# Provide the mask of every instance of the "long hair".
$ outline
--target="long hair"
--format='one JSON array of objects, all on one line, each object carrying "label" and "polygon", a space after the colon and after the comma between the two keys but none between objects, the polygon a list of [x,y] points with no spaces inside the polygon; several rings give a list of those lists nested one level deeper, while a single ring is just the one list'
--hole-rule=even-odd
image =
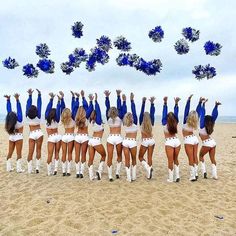
[{"label": "long hair", "polygon": [[207,134],[210,135],[212,134],[214,130],[214,126],[215,122],[213,120],[212,116],[208,115],[206,115],[204,120],[205,122],[205,126]]},{"label": "long hair", "polygon": [[65,108],[62,113],[61,116],[61,121],[63,125],[68,125],[70,122],[72,118],[71,116],[72,114],[71,115],[71,110],[69,108]]},{"label": "long hair", "polygon": [[173,135],[177,133],[177,126],[178,122],[176,117],[175,116],[173,112],[169,112],[167,115],[167,128],[169,133]]},{"label": "long hair", "polygon": [[83,128],[85,127],[86,119],[86,112],[83,106],[80,106],[78,110],[77,111],[75,120],[76,122],[76,126],[82,129]]},{"label": "long hair", "polygon": [[115,107],[111,107],[108,112],[108,117],[112,119],[114,124],[116,117],[118,117],[118,109]]},{"label": "long hair", "polygon": [[31,106],[28,111],[27,116],[31,119],[32,119],[36,118],[38,114],[38,110],[36,106],[35,105],[31,105]]},{"label": "long hair", "polygon": [[133,117],[132,113],[128,112],[127,112],[124,117],[123,120],[124,126],[125,126],[129,127],[132,126],[133,122]]},{"label": "long hair", "polygon": [[47,125],[51,125],[53,120],[55,123],[56,119],[56,109],[54,108],[53,107],[50,111],[48,116],[46,117]]},{"label": "long hair", "polygon": [[149,112],[144,112],[142,126],[141,125],[142,131],[142,132],[146,133],[144,134],[152,135],[152,125],[150,116]]},{"label": "long hair", "polygon": [[196,111],[191,111],[188,116],[187,119],[187,121],[186,122],[188,126],[196,130],[198,127],[198,115]]},{"label": "long hair", "polygon": [[6,117],[5,122],[5,130],[6,130],[9,135],[10,133],[10,135],[15,133],[15,126],[17,122],[17,116],[15,112],[9,112]]}]

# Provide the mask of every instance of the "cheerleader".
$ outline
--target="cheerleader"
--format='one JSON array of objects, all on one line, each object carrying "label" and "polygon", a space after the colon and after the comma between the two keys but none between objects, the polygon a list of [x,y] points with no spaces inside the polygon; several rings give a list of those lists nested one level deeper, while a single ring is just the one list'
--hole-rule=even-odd
[{"label": "cheerleader", "polygon": [[4,96],[7,100],[7,104],[6,106],[7,110],[7,114],[5,122],[5,129],[9,135],[9,148],[7,158],[7,166],[6,168],[8,172],[12,171],[14,170],[11,163],[12,154],[13,154],[15,147],[16,149],[17,158],[16,165],[16,169],[17,173],[25,172],[23,171],[21,164],[22,155],[23,137],[23,120],[21,104],[19,98],[20,95],[16,93],[14,96],[16,100],[17,113],[16,111],[16,113],[12,111],[11,103],[10,99],[10,95],[4,95]]},{"label": "cheerleader", "polygon": [[[105,149],[101,142],[102,137],[104,132],[104,130],[102,122],[101,112],[100,107],[97,100],[97,95],[95,92],[95,110],[93,110],[90,117],[90,121],[92,125],[93,133],[92,139],[91,137],[88,144],[89,146],[89,160],[88,164],[89,170],[89,176],[90,180],[94,180],[93,165],[94,157],[96,152],[98,152],[99,153],[101,157],[98,169],[96,173],[98,181],[99,179],[100,181],[102,175],[103,167],[105,162],[106,154]],[[91,104],[94,98],[91,94],[89,97]]]},{"label": "cheerleader", "polygon": [[[122,143],[123,146],[123,150],[125,158],[125,165],[127,177],[127,181],[130,182],[136,180],[136,162],[137,146],[137,142],[136,140],[138,128],[137,127],[137,118],[136,109],[134,101],[134,95],[132,92],[130,96],[131,105],[131,109],[132,113],[130,112],[126,113],[123,121],[125,133],[125,137]],[[132,166],[130,166],[130,155],[132,162]]]},{"label": "cheerleader", "polygon": [[[76,114],[75,121],[77,129],[77,132],[75,136],[75,140],[74,144],[75,148],[75,153],[76,173],[76,177],[79,178],[83,178],[84,171],[86,162],[86,156],[88,145],[89,138],[88,133],[88,120],[93,110],[93,105],[91,100],[89,106],[88,105],[86,100],[84,96],[84,92],[83,90],[81,91],[82,97],[82,101],[83,105],[79,107]],[[79,105],[79,94],[75,93],[77,97],[78,101],[78,107]]]},{"label": "cheerleader", "polygon": [[28,163],[28,173],[32,173],[32,161],[35,147],[36,145],[36,173],[39,173],[40,167],[41,152],[43,140],[43,133],[41,129],[40,122],[41,124],[41,112],[42,104],[41,93],[37,88],[38,95],[37,102],[37,106],[32,105],[32,97],[33,91],[34,90],[30,89],[28,91],[29,97],[27,101],[26,110],[26,117],[27,117],[30,130],[29,138],[29,142]]},{"label": "cheerleader", "polygon": [[116,90],[117,96],[117,107],[110,107],[110,103],[109,98],[110,92],[106,90],[104,93],[106,97],[105,99],[106,111],[106,115],[108,123],[110,129],[110,133],[107,139],[107,146],[108,158],[107,162],[108,172],[108,176],[110,181],[113,181],[112,170],[112,163],[114,147],[116,147],[117,155],[116,177],[118,179],[120,178],[120,174],[122,159],[122,142],[123,140],[121,134],[122,118],[123,120],[124,115],[127,111],[126,102],[126,98],[124,94],[122,97],[123,101],[123,105],[121,105],[121,97],[120,99],[121,90]]},{"label": "cheerleader", "polygon": [[58,134],[58,125],[60,121],[60,117],[61,109],[60,100],[64,97],[64,93],[63,92],[59,92],[61,96],[60,98],[58,95],[58,100],[56,108],[53,108],[53,101],[55,96],[53,93],[49,93],[50,99],[45,112],[46,125],[46,129],[48,136],[48,140],[47,145],[48,151],[47,168],[47,172],[49,176],[52,175],[52,167],[51,166],[53,153],[55,153],[54,169],[54,173],[53,174],[56,175],[58,170],[59,157],[59,153],[61,146],[61,135]]},{"label": "cheerleader", "polygon": [[[152,165],[152,158],[155,145],[155,141],[153,137],[152,130],[153,125],[154,127],[155,119],[155,108],[154,103],[155,97],[151,97],[149,100],[151,104],[150,109],[150,113],[148,112],[144,112],[145,110],[146,97],[144,97],[142,101],[142,105],[139,119],[139,123],[141,127],[141,134],[142,140],[141,145],[139,151],[139,159],[142,164],[144,169],[146,170],[148,180],[149,179],[151,179],[153,170]],[[146,152],[147,150],[147,163],[143,158]]]},{"label": "cheerleader", "polygon": [[175,101],[174,112],[175,113],[171,112],[168,113],[168,109],[167,104],[168,97],[164,97],[164,101],[162,117],[162,124],[164,128],[164,133],[166,141],[165,143],[165,147],[166,153],[168,160],[168,164],[169,176],[167,180],[169,182],[174,182],[172,181],[178,182],[180,181],[178,157],[181,146],[181,145],[180,141],[176,135],[177,134],[178,118],[178,114],[179,110],[178,103],[180,100],[180,98],[175,98]]},{"label": "cheerleader", "polygon": [[216,143],[214,139],[209,136],[213,133],[214,129],[215,122],[218,116],[218,106],[222,104],[221,103],[216,101],[215,106],[212,112],[212,115],[205,115],[205,104],[208,100],[206,99],[203,103],[202,108],[201,106],[200,123],[200,129],[199,134],[202,141],[202,147],[200,151],[200,158],[202,173],[205,179],[206,177],[207,179],[206,165],[205,167],[204,157],[208,152],[209,154],[212,165],[212,178],[216,180],[217,179],[218,179],[217,175],[217,171],[215,157]]},{"label": "cheerleader", "polygon": [[62,168],[63,176],[70,176],[71,174],[72,155],[74,144],[74,137],[75,123],[74,118],[75,120],[75,115],[79,106],[78,99],[75,99],[74,93],[71,91],[72,96],[71,107],[71,111],[70,109],[65,107],[65,104],[64,99],[62,96],[61,103],[61,110],[62,112],[61,117],[61,121],[64,127],[65,131],[64,135],[62,137]]}]

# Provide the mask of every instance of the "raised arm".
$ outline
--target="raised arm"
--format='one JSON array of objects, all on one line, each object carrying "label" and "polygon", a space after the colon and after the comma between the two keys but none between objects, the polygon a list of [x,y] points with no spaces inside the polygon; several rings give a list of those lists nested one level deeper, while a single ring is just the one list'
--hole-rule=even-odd
[{"label": "raised arm", "polygon": [[174,113],[175,116],[177,120],[178,123],[179,121],[179,117],[178,116],[179,112],[179,108],[178,103],[180,100],[180,99],[181,98],[177,97],[173,100],[175,100]]},{"label": "raised arm", "polygon": [[4,95],[4,96],[7,100],[6,107],[7,113],[10,113],[12,110],[10,98],[10,95]]},{"label": "raised arm", "polygon": [[16,100],[17,114],[17,120],[18,122],[22,122],[23,120],[23,116],[21,104],[19,98],[20,95],[17,93],[15,94],[14,95],[14,96]]},{"label": "raised arm", "polygon": [[45,119],[47,119],[51,110],[53,106],[53,100],[55,96],[53,93],[49,93],[50,99],[48,104],[46,108],[45,115]]},{"label": "raised arm", "polygon": [[41,119],[41,115],[42,105],[42,101],[41,92],[37,89],[36,89],[38,93],[37,104],[38,113],[37,117],[40,119]]},{"label": "raised arm", "polygon": [[121,97],[120,93],[121,95],[121,90],[116,90],[117,96],[117,107],[118,113],[120,118],[122,119],[122,109],[121,99],[120,95]]},{"label": "raised arm", "polygon": [[75,93],[72,91],[70,91],[72,96],[71,99],[71,110],[72,112],[75,104]]},{"label": "raised arm", "polygon": [[167,116],[168,110],[167,103],[168,97],[164,97],[163,99],[164,101],[162,115],[162,124],[164,127],[167,123]]},{"label": "raised arm", "polygon": [[151,104],[150,109],[150,115],[152,126],[154,126],[155,120],[155,104],[154,106],[155,97],[152,97],[149,99]]},{"label": "raised arm", "polygon": [[88,109],[86,111],[86,117],[88,120],[91,114],[94,109],[93,102],[94,97],[91,93],[89,96],[90,103],[89,101],[89,104]]},{"label": "raised arm", "polygon": [[130,95],[131,107],[131,109],[133,117],[133,121],[136,126],[138,122],[137,116],[136,109],[136,107],[134,101],[134,95],[132,92]]},{"label": "raised arm", "polygon": [[193,95],[190,95],[188,98],[188,99],[185,106],[184,115],[183,124],[186,124],[187,118],[189,114],[190,106],[191,99]]},{"label": "raised arm", "polygon": [[64,93],[61,91],[59,91],[60,96],[56,96],[58,97],[58,100],[56,108],[56,122],[60,123],[58,122],[60,122],[61,111],[61,107],[62,99],[64,102]]},{"label": "raised arm", "polygon": [[123,101],[121,109],[120,119],[123,119],[125,115],[127,112],[126,97],[125,93],[124,95],[123,93],[122,98]]},{"label": "raised arm", "polygon": [[32,106],[32,97],[33,91],[34,90],[30,89],[26,92],[28,92],[29,96],[27,100],[26,109],[26,116],[27,116],[29,108]]},{"label": "raised arm", "polygon": [[215,122],[218,116],[218,105],[222,105],[221,104],[220,102],[215,102],[215,106],[212,112],[212,117],[214,122]]},{"label": "raised arm", "polygon": [[201,109],[202,103],[205,99],[202,97],[200,97],[198,104],[196,108],[196,112],[197,112],[199,119],[201,114]]},{"label": "raised arm", "polygon": [[76,114],[79,107],[79,99],[80,98],[76,97],[75,102],[73,104],[72,111],[71,109],[72,115],[72,119],[75,120]]},{"label": "raised arm", "polygon": [[97,101],[97,95],[95,92],[95,105],[96,119],[95,120],[96,124],[101,125],[102,123],[102,119],[100,107]]},{"label": "raised arm", "polygon": [[88,104],[85,97],[84,92],[85,91],[81,90],[82,102],[83,108],[84,106],[85,112],[88,108]]},{"label": "raised arm", "polygon": [[139,118],[139,124],[141,125],[143,121],[143,117],[145,109],[146,97],[143,97],[142,100],[142,104]]},{"label": "raised arm", "polygon": [[105,101],[106,111],[106,115],[107,121],[109,119],[108,114],[108,112],[110,108],[110,103],[109,96],[111,92],[107,90],[104,91],[105,97]]},{"label": "raised arm", "polygon": [[209,100],[206,99],[203,103],[202,107],[201,105],[200,121],[200,127],[201,129],[205,127],[205,103]]}]

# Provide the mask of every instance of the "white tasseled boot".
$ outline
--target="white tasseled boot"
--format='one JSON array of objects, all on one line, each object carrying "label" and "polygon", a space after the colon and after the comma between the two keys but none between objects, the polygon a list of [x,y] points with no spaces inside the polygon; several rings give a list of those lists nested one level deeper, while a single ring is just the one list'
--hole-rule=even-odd
[{"label": "white tasseled boot", "polygon": [[142,161],[141,162],[141,163],[146,172],[147,179],[148,177],[149,179],[149,167],[146,161],[144,160]]},{"label": "white tasseled boot", "polygon": [[136,165],[134,166],[132,166],[131,171],[131,180],[134,181],[136,180]]},{"label": "white tasseled boot", "polygon": [[198,178],[198,166],[199,165],[195,164],[194,163],[195,175],[196,181]]},{"label": "white tasseled boot", "polygon": [[76,168],[76,178],[79,178],[80,176],[80,172],[81,162],[79,162],[75,164]]},{"label": "white tasseled boot", "polygon": [[168,177],[167,182],[173,182],[173,173],[174,171],[170,169],[168,169],[169,176]]},{"label": "white tasseled boot", "polygon": [[14,169],[12,166],[11,159],[9,159],[11,158],[7,159],[6,164],[6,170],[9,172],[13,171]]},{"label": "white tasseled boot", "polygon": [[116,178],[119,179],[120,178],[120,174],[121,166],[122,162],[117,162],[116,169]]},{"label": "white tasseled boot", "polygon": [[206,180],[207,176],[206,167],[205,162],[201,162],[201,168],[202,174]]},{"label": "white tasseled boot", "polygon": [[36,173],[39,173],[40,167],[40,159],[37,159],[36,157]]},{"label": "white tasseled boot", "polygon": [[110,181],[113,181],[112,172],[112,164],[111,166],[106,168],[108,168],[108,177]]},{"label": "white tasseled boot", "polygon": [[92,164],[90,167],[89,165],[89,177],[91,181],[94,180],[93,166]]},{"label": "white tasseled boot", "polygon": [[196,181],[195,170],[196,169],[192,166],[190,166],[190,176],[189,180],[192,181]]},{"label": "white tasseled boot", "polygon": [[130,182],[131,182],[131,168],[129,167],[125,167],[126,169],[127,181]]},{"label": "white tasseled boot", "polygon": [[56,175],[58,170],[58,168],[59,160],[55,160],[54,163],[54,175]]},{"label": "white tasseled boot", "polygon": [[217,172],[217,168],[215,164],[212,164],[212,178],[216,180],[218,179]]},{"label": "white tasseled boot", "polygon": [[22,173],[26,170],[22,169],[21,160],[22,159],[18,159],[16,163],[17,168],[16,166],[17,169],[17,173]]},{"label": "white tasseled boot", "polygon": [[70,176],[71,175],[70,171],[71,173],[71,167],[72,161],[68,161],[67,164],[67,176]]},{"label": "white tasseled boot", "polygon": [[52,167],[51,169],[52,165],[51,167],[52,163],[50,161],[49,165],[47,162],[47,174],[48,176],[52,175]]},{"label": "white tasseled boot", "polygon": [[30,162],[29,160],[27,164],[28,166],[28,173],[31,174],[33,169],[32,164],[32,160],[30,160]]},{"label": "white tasseled boot", "polygon": [[83,178],[84,174],[84,170],[85,168],[86,162],[82,162],[84,163],[81,163],[80,174],[80,178]]},{"label": "white tasseled boot", "polygon": [[99,180],[101,180],[101,176],[103,171],[104,161],[101,161],[99,164],[99,166],[96,174],[97,174],[98,181]]},{"label": "white tasseled boot", "polygon": [[63,176],[66,176],[66,161],[64,162],[62,162],[62,170]]},{"label": "white tasseled boot", "polygon": [[180,180],[179,167],[179,165],[177,166],[178,165],[174,165],[174,180],[175,182],[179,182]]}]

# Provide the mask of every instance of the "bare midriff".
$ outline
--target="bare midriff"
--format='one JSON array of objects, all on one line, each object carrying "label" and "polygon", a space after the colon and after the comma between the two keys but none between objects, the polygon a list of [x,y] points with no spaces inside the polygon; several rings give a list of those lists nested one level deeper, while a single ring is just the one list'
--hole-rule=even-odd
[{"label": "bare midriff", "polygon": [[15,133],[23,133],[23,127],[20,128],[15,130]]},{"label": "bare midriff", "polygon": [[183,129],[182,131],[183,137],[190,136],[188,135],[193,135],[193,132],[191,131],[187,131]]},{"label": "bare midriff", "polygon": [[210,136],[209,135],[205,135],[199,134],[200,137],[202,141],[203,141],[210,138]]},{"label": "bare midriff", "polygon": [[93,137],[103,138],[102,137],[104,132],[102,129],[101,131],[95,132],[93,133]]},{"label": "bare midriff", "polygon": [[142,139],[149,138],[153,138],[153,135],[152,134],[148,134],[143,132],[141,132],[141,135]]},{"label": "bare midriff", "polygon": [[65,128],[65,133],[72,134],[74,133],[75,128],[74,127],[72,128]]},{"label": "bare midriff", "polygon": [[165,139],[166,138],[172,138],[177,136],[175,134],[171,134],[164,132]]},{"label": "bare midriff", "polygon": [[125,138],[129,138],[136,139],[137,135],[137,132],[132,132],[134,133],[126,133]]},{"label": "bare midriff", "polygon": [[121,134],[121,126],[119,127],[110,127],[110,134]]},{"label": "bare midriff", "polygon": [[41,126],[39,125],[29,125],[30,130],[31,132],[37,130],[41,129]]},{"label": "bare midriff", "polygon": [[77,134],[88,134],[88,127],[83,127],[85,128],[78,128],[77,130]]},{"label": "bare midriff", "polygon": [[58,128],[50,129],[48,128],[46,129],[48,136],[51,135],[58,133]]}]

